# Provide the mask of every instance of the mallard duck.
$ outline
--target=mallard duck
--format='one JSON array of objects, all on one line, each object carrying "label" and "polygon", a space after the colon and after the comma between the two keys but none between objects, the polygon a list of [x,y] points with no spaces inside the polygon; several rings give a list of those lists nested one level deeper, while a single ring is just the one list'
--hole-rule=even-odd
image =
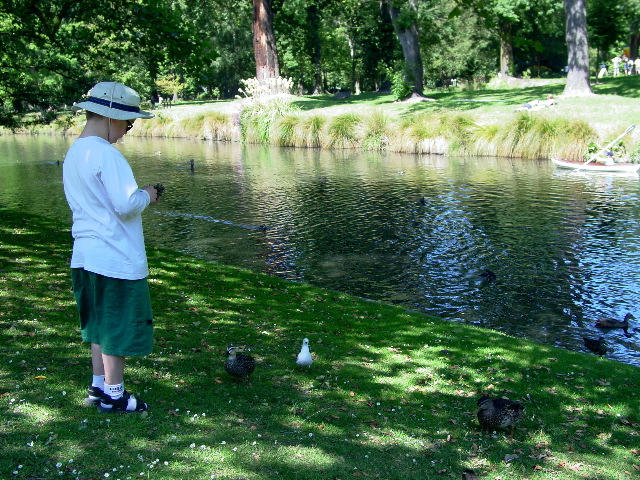
[{"label": "mallard duck", "polygon": [[309,339],[305,338],[302,344],[301,351],[298,353],[296,363],[301,366],[310,366],[313,362],[309,349]]},{"label": "mallard duck", "polygon": [[229,345],[227,350],[228,357],[224,364],[226,372],[237,378],[248,378],[255,369],[255,361],[253,357],[247,354],[241,353],[240,352],[244,351],[244,347],[234,347],[233,345]]},{"label": "mallard duck", "polygon": [[477,416],[481,427],[486,430],[505,429],[511,427],[512,433],[516,423],[520,420],[524,413],[525,408],[521,403],[503,398],[496,399],[492,399],[486,396],[482,396],[478,401],[478,407]]},{"label": "mallard duck", "polygon": [[479,478],[472,469],[468,469],[462,472],[462,480],[479,480]]},{"label": "mallard duck", "polygon": [[480,276],[485,278],[488,281],[492,281],[496,280],[497,277],[495,273],[488,269],[485,269],[481,274],[480,272]]},{"label": "mallard duck", "polygon": [[599,337],[598,339],[583,337],[584,345],[590,350],[599,355],[603,355],[607,353],[608,349],[605,341],[603,337]]},{"label": "mallard duck", "polygon": [[595,326],[599,328],[611,328],[609,329],[618,328],[622,328],[626,332],[629,326],[629,319],[635,319],[632,313],[627,313],[622,321],[617,320],[612,318],[602,318],[595,321]]}]

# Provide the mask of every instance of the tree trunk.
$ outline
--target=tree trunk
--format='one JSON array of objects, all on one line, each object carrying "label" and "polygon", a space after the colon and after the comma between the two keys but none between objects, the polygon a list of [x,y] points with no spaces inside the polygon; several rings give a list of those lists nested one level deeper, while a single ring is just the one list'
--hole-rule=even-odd
[{"label": "tree trunk", "polygon": [[566,16],[566,40],[568,51],[568,72],[566,85],[562,95],[565,96],[586,96],[594,94],[590,85],[589,64],[589,55],[587,33],[586,10],[586,0],[564,0]]},{"label": "tree trunk", "polygon": [[256,77],[261,85],[271,78],[277,78],[280,76],[275,37],[273,27],[273,15],[271,5],[271,0],[253,0],[254,12],[252,29],[253,35],[254,54],[256,65]]},{"label": "tree trunk", "polygon": [[[415,18],[416,10],[413,0],[409,0],[404,7],[409,11],[402,12],[394,4],[394,0],[386,0],[393,27],[401,45],[406,66],[405,74],[407,82],[412,85],[412,95],[423,95],[423,67],[418,38],[418,31]],[[407,21],[409,14],[413,15],[413,20]],[[405,17],[400,21],[400,16]]]},{"label": "tree trunk", "polygon": [[360,89],[359,82],[357,76],[357,69],[356,46],[356,42],[354,38],[349,34],[347,34],[350,51],[351,62],[350,87],[350,91],[355,95],[360,95]]},{"label": "tree trunk", "polygon": [[513,73],[512,68],[514,62],[513,57],[513,34],[512,36],[513,25],[509,22],[501,22],[500,27],[499,40],[500,38],[500,72],[504,75],[509,75]]},{"label": "tree trunk", "polygon": [[314,68],[314,81],[313,94],[318,95],[323,93],[322,82],[322,66],[321,57],[320,34],[320,18],[317,5],[313,4],[307,7],[307,16],[309,27],[309,40],[307,47],[311,53],[312,61]]},{"label": "tree trunk", "polygon": [[630,38],[630,58],[635,60],[639,55],[638,56],[640,41],[640,32],[635,32],[637,33],[632,34]]}]

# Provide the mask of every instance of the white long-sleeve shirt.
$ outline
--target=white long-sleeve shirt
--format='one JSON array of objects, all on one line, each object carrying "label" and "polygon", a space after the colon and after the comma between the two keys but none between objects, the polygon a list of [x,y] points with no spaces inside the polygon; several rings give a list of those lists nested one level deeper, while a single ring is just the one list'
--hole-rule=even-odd
[{"label": "white long-sleeve shirt", "polygon": [[108,277],[131,280],[148,277],[148,268],[144,242],[141,213],[150,204],[150,197],[146,191],[139,189],[130,166],[122,154],[107,141],[99,137],[77,138],[68,151],[63,166],[63,181],[65,194],[73,215],[72,235],[74,239],[71,268],[81,268]]}]

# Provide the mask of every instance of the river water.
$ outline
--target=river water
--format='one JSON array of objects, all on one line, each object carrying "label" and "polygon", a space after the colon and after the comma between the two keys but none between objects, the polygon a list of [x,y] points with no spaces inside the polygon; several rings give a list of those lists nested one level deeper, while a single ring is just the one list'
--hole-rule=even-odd
[{"label": "river water", "polygon": [[[479,325],[578,351],[586,351],[581,337],[602,335],[593,325],[593,319],[607,315],[621,320],[628,311],[637,315],[640,269],[640,177],[558,171],[547,161],[321,151],[310,149],[283,149],[184,140],[127,138],[118,146],[129,160],[140,185],[162,182],[167,189],[161,203],[148,209],[144,215],[146,242],[178,250],[208,260],[234,265],[372,299],[398,304],[457,322]],[[0,136],[0,204],[70,222],[70,216],[62,190],[62,160],[72,139],[38,136]],[[639,331],[627,337],[620,331],[605,333],[612,350],[607,357],[640,366]],[[497,276],[492,282],[479,274],[488,268]]]}]

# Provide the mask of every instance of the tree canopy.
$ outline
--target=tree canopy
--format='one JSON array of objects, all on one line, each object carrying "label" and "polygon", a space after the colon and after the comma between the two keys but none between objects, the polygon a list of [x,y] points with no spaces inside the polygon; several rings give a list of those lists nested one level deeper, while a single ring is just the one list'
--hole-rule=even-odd
[{"label": "tree canopy", "polygon": [[[194,99],[234,97],[242,79],[256,77],[256,6],[266,5],[271,8],[260,21],[271,26],[271,75],[281,75],[292,79],[298,93],[322,93],[348,90],[355,92],[389,88],[401,71],[415,93],[453,78],[463,79],[486,78],[500,71],[510,75],[561,75],[571,58],[568,44],[574,37],[565,37],[565,7],[559,0],[266,0],[109,0],[99,3],[89,0],[0,0],[0,125],[15,126],[25,112],[44,112],[70,105],[99,80],[117,80],[134,87],[145,99],[156,93]],[[585,0],[587,35],[591,49],[580,57],[582,71],[593,74],[593,63],[611,58],[629,47],[632,57],[637,55],[640,38],[640,7],[637,0]]]}]

